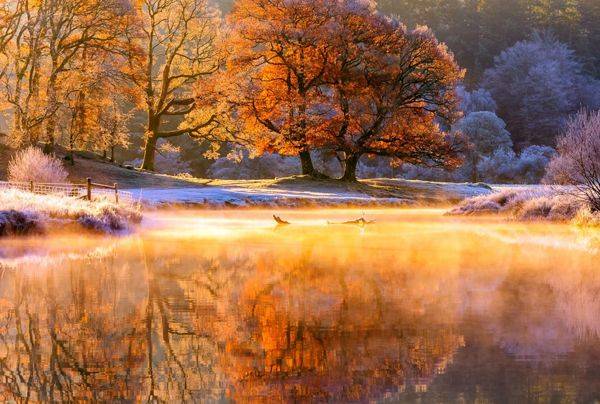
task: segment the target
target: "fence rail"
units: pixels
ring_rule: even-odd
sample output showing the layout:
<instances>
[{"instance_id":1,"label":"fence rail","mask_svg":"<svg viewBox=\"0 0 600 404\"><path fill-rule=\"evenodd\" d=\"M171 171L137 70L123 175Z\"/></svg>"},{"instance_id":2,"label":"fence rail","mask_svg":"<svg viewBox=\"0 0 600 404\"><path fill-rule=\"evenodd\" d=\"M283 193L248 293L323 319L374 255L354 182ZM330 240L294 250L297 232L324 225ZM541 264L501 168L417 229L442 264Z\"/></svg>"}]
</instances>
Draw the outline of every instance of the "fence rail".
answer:
<instances>
[{"instance_id":1,"label":"fence rail","mask_svg":"<svg viewBox=\"0 0 600 404\"><path fill-rule=\"evenodd\" d=\"M28 182L8 182L0 181L0 189L15 189L29 192L37 194L63 196L92 201L97 200L112 200L116 203L132 205L136 203L132 193L120 190L117 183L109 185L92 182L92 178L87 178L86 183L36 183L32 181Z\"/></svg>"}]
</instances>

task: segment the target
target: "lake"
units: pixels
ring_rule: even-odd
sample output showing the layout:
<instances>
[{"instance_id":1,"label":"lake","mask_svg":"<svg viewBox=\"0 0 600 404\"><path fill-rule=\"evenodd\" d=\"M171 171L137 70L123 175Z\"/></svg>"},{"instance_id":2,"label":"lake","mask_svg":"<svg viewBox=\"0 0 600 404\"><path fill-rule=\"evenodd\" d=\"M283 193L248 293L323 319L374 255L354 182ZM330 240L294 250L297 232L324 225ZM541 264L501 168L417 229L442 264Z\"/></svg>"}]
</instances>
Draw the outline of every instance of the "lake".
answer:
<instances>
[{"instance_id":1,"label":"lake","mask_svg":"<svg viewBox=\"0 0 600 404\"><path fill-rule=\"evenodd\" d=\"M18 401L95 401L352 402L598 402L600 398L600 232L558 224L511 223L495 218L458 218L444 216L441 210L367 210L366 218L377 222L367 226L334 224L362 216L362 210L279 211L293 225L276 227L269 211L157 211L149 213L138 234L118 237L63 234L37 239L7 239L0 241L0 399Z\"/></svg>"}]
</instances>

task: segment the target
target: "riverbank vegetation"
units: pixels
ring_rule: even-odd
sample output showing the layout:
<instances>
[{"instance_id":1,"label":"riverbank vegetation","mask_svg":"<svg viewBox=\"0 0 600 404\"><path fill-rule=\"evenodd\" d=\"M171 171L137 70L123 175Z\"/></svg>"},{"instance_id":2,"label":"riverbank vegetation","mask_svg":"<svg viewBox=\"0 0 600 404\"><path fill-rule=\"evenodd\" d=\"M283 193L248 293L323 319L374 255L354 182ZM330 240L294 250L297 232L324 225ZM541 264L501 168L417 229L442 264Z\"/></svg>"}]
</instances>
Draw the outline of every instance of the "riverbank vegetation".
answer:
<instances>
[{"instance_id":1,"label":"riverbank vegetation","mask_svg":"<svg viewBox=\"0 0 600 404\"><path fill-rule=\"evenodd\" d=\"M600 214L589 206L584 195L580 194L573 188L555 187L537 187L533 188L511 188L466 199L448 212L449 215L465 216L482 215L499 215L516 220L527 221L538 221L569 222L583 226L600 226Z\"/></svg>"},{"instance_id":2,"label":"riverbank vegetation","mask_svg":"<svg viewBox=\"0 0 600 404\"><path fill-rule=\"evenodd\" d=\"M134 223L141 219L140 209L131 203L118 204L114 197L110 199L102 196L96 196L91 200L77 192L76 187L71 189L60 183L65 181L67 173L61 161L44 153L35 147L28 147L15 154L9 163L8 174L10 183L0 182L0 236L38 234L70 226L75 226L106 233L113 233L127 230ZM41 183L42 187L34 188L34 183Z\"/></svg>"},{"instance_id":3,"label":"riverbank vegetation","mask_svg":"<svg viewBox=\"0 0 600 404\"><path fill-rule=\"evenodd\" d=\"M14 189L3 189L0 193L0 236L37 234L63 230L67 228L84 229L104 233L117 233L130 230L133 224L139 222L141 215L139 209L133 206L119 205L107 200L88 201L64 196L52 195L40 195Z\"/></svg>"},{"instance_id":4,"label":"riverbank vegetation","mask_svg":"<svg viewBox=\"0 0 600 404\"><path fill-rule=\"evenodd\" d=\"M568 121L565 132L558 138L558 152L550 161L545 180L548 184L559 184L563 186L550 186L518 190L510 189L497 193L468 199L450 212L454 214L507 213L519 219L576 220L579 224L600 225L600 111L592 112L583 110Z\"/></svg>"}]
</instances>

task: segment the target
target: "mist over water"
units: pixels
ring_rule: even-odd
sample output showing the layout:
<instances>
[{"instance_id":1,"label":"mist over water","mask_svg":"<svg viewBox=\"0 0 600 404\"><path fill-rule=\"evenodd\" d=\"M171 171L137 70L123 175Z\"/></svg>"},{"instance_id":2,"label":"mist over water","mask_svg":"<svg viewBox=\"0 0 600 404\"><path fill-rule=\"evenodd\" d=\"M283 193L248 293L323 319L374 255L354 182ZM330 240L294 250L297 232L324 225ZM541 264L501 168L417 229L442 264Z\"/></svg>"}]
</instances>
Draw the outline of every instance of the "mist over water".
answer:
<instances>
[{"instance_id":1,"label":"mist over water","mask_svg":"<svg viewBox=\"0 0 600 404\"><path fill-rule=\"evenodd\" d=\"M155 211L146 218L139 235L123 238L63 235L50 239L3 239L0 250L0 400L203 401L407 401L470 401L515 402L530 401L593 402L600 397L600 231L586 231L567 225L508 223L494 219L445 217L440 210L370 210L363 213L376 224L361 226L327 224L359 218L363 210L277 211L293 225L276 227L268 211Z\"/></svg>"}]
</instances>

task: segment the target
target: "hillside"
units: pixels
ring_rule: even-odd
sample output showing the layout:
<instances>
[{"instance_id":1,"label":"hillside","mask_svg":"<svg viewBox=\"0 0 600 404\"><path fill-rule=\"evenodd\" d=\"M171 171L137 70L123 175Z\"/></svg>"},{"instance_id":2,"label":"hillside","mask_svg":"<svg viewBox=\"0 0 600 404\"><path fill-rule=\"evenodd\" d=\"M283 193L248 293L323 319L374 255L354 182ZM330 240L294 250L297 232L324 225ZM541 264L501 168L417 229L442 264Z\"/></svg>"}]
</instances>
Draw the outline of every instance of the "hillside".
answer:
<instances>
[{"instance_id":1,"label":"hillside","mask_svg":"<svg viewBox=\"0 0 600 404\"><path fill-rule=\"evenodd\" d=\"M71 165L65 161L65 167L69 173L69 181L74 182L84 182L88 177L92 178L94 182L110 184L117 182L121 188L176 187L195 186L196 184L187 181L164 175L123 168L117 164L111 163L100 158L96 154L84 152L78 152L75 157L75 164ZM0 145L0 180L6 180L7 176L6 171L12 150ZM64 150L58 149L56 155L62 159L65 155Z\"/></svg>"}]
</instances>

